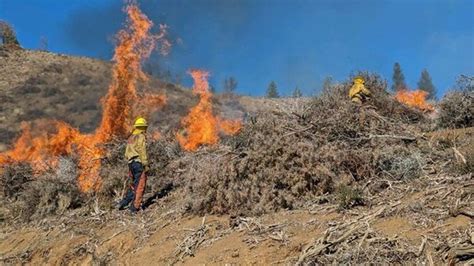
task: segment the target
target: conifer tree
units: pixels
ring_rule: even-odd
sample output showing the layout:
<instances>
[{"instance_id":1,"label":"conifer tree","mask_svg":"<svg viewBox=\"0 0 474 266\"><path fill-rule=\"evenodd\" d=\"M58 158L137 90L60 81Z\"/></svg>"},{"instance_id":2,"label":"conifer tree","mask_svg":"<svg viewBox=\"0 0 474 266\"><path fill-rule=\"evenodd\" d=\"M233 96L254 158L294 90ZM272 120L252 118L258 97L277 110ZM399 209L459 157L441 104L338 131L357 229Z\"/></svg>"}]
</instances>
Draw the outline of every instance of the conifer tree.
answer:
<instances>
[{"instance_id":1,"label":"conifer tree","mask_svg":"<svg viewBox=\"0 0 474 266\"><path fill-rule=\"evenodd\" d=\"M266 96L268 98L278 98L280 97L278 92L276 83L273 81L271 81L267 89Z\"/></svg>"},{"instance_id":2,"label":"conifer tree","mask_svg":"<svg viewBox=\"0 0 474 266\"><path fill-rule=\"evenodd\" d=\"M234 93L236 89L238 84L237 80L233 77L229 77L224 80L224 86L223 90L225 94L232 94Z\"/></svg>"},{"instance_id":3,"label":"conifer tree","mask_svg":"<svg viewBox=\"0 0 474 266\"><path fill-rule=\"evenodd\" d=\"M434 86L430 75L426 69L424 69L421 74L420 79L418 82L418 89L422 90L427 92L428 94L427 98L430 99L435 99L436 97L436 89Z\"/></svg>"},{"instance_id":4,"label":"conifer tree","mask_svg":"<svg viewBox=\"0 0 474 266\"><path fill-rule=\"evenodd\" d=\"M296 86L292 93L292 97L295 98L299 98L303 96L302 91L297 87Z\"/></svg>"},{"instance_id":5,"label":"conifer tree","mask_svg":"<svg viewBox=\"0 0 474 266\"><path fill-rule=\"evenodd\" d=\"M394 65L393 72L393 78L392 76L393 82L392 87L392 91L396 92L400 90L404 90L407 89L406 83L405 82L405 78L401 69L401 67L399 63L397 61Z\"/></svg>"}]
</instances>

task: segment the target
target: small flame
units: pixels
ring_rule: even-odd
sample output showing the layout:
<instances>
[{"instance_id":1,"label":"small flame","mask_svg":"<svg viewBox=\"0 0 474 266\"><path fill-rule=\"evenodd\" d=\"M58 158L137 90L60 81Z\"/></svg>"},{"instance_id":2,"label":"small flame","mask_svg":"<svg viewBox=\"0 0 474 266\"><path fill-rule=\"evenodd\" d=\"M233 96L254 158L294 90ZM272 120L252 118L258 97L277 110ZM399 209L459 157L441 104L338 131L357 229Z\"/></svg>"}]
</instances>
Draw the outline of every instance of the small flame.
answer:
<instances>
[{"instance_id":1,"label":"small flame","mask_svg":"<svg viewBox=\"0 0 474 266\"><path fill-rule=\"evenodd\" d=\"M212 102L211 100L212 94L209 90L209 84L208 82L209 72L201 70L193 69L188 72L192 77L194 81L193 92L201 97L198 104L190 110L190 112L182 121L182 125L185 127L186 135L182 133L178 133L176 137L181 146L188 151L194 151L202 145L213 145L219 142L218 130L220 128L225 134L232 135L236 134L240 129L240 121L228 121L219 119L215 117L212 111Z\"/></svg>"},{"instance_id":2,"label":"small flame","mask_svg":"<svg viewBox=\"0 0 474 266\"><path fill-rule=\"evenodd\" d=\"M242 128L242 124L241 120L223 120L219 119L219 125L220 129L224 134L229 135L234 135L238 133Z\"/></svg>"},{"instance_id":3,"label":"small flame","mask_svg":"<svg viewBox=\"0 0 474 266\"><path fill-rule=\"evenodd\" d=\"M53 134L43 133L33 137L30 126L22 123L22 133L11 150L0 154L0 165L15 162L29 162L35 171L41 172L50 167L55 167L58 162L58 157L75 153L79 156L78 164L80 172L78 179L78 185L82 191L86 192L100 188L102 182L99 176L101 165L101 160L105 153L102 145L116 137L123 138L130 133L130 124L133 118L139 114L143 116L165 104L167 99L162 95L147 95L146 101L139 102L136 87L137 81L146 81L147 79L141 68L142 59L148 58L157 44L161 45L159 49L162 54L167 54L171 46L169 41L165 39L167 27L160 24L160 34L154 35L149 33L153 24L140 10L137 5L132 3L125 8L128 18L128 23L126 29L122 30L117 34L118 40L114 56L113 79L106 96L102 99L103 109L102 119L100 125L93 134L81 134L78 130L63 122L54 121L49 123L57 131Z\"/></svg>"},{"instance_id":4,"label":"small flame","mask_svg":"<svg viewBox=\"0 0 474 266\"><path fill-rule=\"evenodd\" d=\"M161 137L161 135L160 131L156 130L151 134L151 136L154 141L158 141Z\"/></svg>"},{"instance_id":5,"label":"small flame","mask_svg":"<svg viewBox=\"0 0 474 266\"><path fill-rule=\"evenodd\" d=\"M434 107L426 101L426 100L428 93L422 90L409 91L407 90L401 90L397 92L395 96L396 100L408 106L419 109L425 111L434 111Z\"/></svg>"}]
</instances>

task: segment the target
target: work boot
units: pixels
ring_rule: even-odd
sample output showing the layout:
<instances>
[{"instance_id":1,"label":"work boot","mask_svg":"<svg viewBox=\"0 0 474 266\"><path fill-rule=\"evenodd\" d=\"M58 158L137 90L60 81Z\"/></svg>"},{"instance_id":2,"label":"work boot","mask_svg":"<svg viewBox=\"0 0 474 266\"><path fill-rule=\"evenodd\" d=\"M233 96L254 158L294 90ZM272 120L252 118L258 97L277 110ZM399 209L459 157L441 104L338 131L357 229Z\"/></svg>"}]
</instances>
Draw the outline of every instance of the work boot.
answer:
<instances>
[{"instance_id":1,"label":"work boot","mask_svg":"<svg viewBox=\"0 0 474 266\"><path fill-rule=\"evenodd\" d=\"M119 210L125 210L128 204L125 204L121 201L116 204L116 208Z\"/></svg>"},{"instance_id":2,"label":"work boot","mask_svg":"<svg viewBox=\"0 0 474 266\"><path fill-rule=\"evenodd\" d=\"M135 208L135 207L132 203L129 208L129 209L132 215L133 214L137 214L137 213L139 209Z\"/></svg>"}]
</instances>

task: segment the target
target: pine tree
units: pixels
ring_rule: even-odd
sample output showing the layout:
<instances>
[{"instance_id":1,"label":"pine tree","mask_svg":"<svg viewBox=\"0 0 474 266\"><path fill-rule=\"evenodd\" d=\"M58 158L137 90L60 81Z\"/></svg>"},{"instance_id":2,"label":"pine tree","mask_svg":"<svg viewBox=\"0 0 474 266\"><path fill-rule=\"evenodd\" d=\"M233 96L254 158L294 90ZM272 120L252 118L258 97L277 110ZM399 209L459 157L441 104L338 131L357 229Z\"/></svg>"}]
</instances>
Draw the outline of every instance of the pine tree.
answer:
<instances>
[{"instance_id":1,"label":"pine tree","mask_svg":"<svg viewBox=\"0 0 474 266\"><path fill-rule=\"evenodd\" d=\"M404 90L407 88L405 81L405 78L403 74L399 63L397 61L394 65L393 72L393 78L392 91L397 92L395 91Z\"/></svg>"},{"instance_id":2,"label":"pine tree","mask_svg":"<svg viewBox=\"0 0 474 266\"><path fill-rule=\"evenodd\" d=\"M209 86L209 91L213 94L215 94L216 90L214 86L211 84Z\"/></svg>"},{"instance_id":3,"label":"pine tree","mask_svg":"<svg viewBox=\"0 0 474 266\"><path fill-rule=\"evenodd\" d=\"M419 89L427 92L428 94L427 98L430 99L435 99L436 97L436 89L433 84L430 75L426 69L424 69L421 74L420 80L419 80L417 84Z\"/></svg>"},{"instance_id":4,"label":"pine tree","mask_svg":"<svg viewBox=\"0 0 474 266\"><path fill-rule=\"evenodd\" d=\"M234 77L229 77L224 80L224 90L223 90L225 94L233 94L235 91L237 87L238 83Z\"/></svg>"},{"instance_id":5,"label":"pine tree","mask_svg":"<svg viewBox=\"0 0 474 266\"><path fill-rule=\"evenodd\" d=\"M297 87L296 86L292 93L292 97L295 98L299 98L303 96L302 91Z\"/></svg>"},{"instance_id":6,"label":"pine tree","mask_svg":"<svg viewBox=\"0 0 474 266\"><path fill-rule=\"evenodd\" d=\"M271 81L269 85L266 93L266 97L269 98L278 98L280 97L278 92L276 83L273 81Z\"/></svg>"}]
</instances>

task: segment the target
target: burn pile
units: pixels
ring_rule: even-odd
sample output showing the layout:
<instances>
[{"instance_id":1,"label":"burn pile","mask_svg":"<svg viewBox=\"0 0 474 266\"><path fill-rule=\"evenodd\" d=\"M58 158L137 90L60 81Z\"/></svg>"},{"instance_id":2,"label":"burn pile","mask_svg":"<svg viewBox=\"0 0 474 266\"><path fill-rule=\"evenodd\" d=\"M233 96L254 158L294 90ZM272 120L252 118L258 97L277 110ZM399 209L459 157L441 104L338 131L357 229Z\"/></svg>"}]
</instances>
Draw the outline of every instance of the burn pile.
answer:
<instances>
[{"instance_id":1,"label":"burn pile","mask_svg":"<svg viewBox=\"0 0 474 266\"><path fill-rule=\"evenodd\" d=\"M194 85L193 90L194 94L199 95L199 102L195 107L191 109L188 115L182 120L182 125L185 127L184 132L179 133L175 136L185 151L195 151L202 145L213 145L217 144L220 138L218 133L222 133L226 135L233 135L239 132L241 125L240 120L227 120L217 117L213 114L212 98L212 94L209 89L208 79L209 73L205 71L196 69L188 71L194 81Z\"/></svg>"},{"instance_id":2,"label":"burn pile","mask_svg":"<svg viewBox=\"0 0 474 266\"><path fill-rule=\"evenodd\" d=\"M369 105L363 106L354 105L348 101L346 93L350 84L337 85L312 102L290 99L281 103L275 111L256 114L249 119L239 134L224 141L224 144L211 151L202 150L191 156L186 155L179 159L180 171L173 169L169 173L181 173L174 179L182 185L183 195L188 196L186 208L192 213L207 213L257 215L282 209L290 209L302 207L323 196L328 200L336 200L335 195L345 187L355 190L365 184L369 184L371 190L377 190L384 185L374 181L379 179L406 180L417 178L426 164L426 152L417 143L416 139L421 133L423 127L428 124L421 112L407 107L395 100L385 92L386 85L379 76L366 74L367 86L373 90L374 98ZM343 207L361 204L365 202L348 199Z\"/></svg>"}]
</instances>

